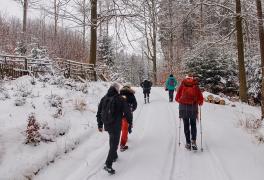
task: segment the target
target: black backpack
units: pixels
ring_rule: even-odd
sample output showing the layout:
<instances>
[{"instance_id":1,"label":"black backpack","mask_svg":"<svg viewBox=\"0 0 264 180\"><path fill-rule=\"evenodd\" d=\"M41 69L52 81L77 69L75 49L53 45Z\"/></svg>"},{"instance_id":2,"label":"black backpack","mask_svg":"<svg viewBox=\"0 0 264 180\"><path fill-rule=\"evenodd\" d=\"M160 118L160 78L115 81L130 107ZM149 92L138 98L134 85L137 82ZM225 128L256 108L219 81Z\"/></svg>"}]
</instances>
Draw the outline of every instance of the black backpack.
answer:
<instances>
[{"instance_id":1,"label":"black backpack","mask_svg":"<svg viewBox=\"0 0 264 180\"><path fill-rule=\"evenodd\" d=\"M104 125L108 125L113 123L114 122L115 106L115 100L116 96L108 97L106 96L103 101L102 103L102 107L101 118L103 119L101 119L104 124Z\"/></svg>"}]
</instances>

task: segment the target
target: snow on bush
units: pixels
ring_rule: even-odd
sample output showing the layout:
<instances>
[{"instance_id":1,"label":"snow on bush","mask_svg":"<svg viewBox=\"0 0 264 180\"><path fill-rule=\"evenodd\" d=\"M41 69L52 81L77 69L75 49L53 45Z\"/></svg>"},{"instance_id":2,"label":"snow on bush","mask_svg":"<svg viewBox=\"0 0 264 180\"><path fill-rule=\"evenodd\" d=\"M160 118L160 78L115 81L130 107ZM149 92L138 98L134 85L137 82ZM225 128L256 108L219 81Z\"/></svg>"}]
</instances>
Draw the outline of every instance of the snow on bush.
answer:
<instances>
[{"instance_id":1,"label":"snow on bush","mask_svg":"<svg viewBox=\"0 0 264 180\"><path fill-rule=\"evenodd\" d=\"M22 106L26 104L26 98L22 97L17 97L15 100L14 104L16 105L14 106Z\"/></svg>"},{"instance_id":2,"label":"snow on bush","mask_svg":"<svg viewBox=\"0 0 264 180\"><path fill-rule=\"evenodd\" d=\"M62 107L62 103L63 99L61 96L54 94L52 94L46 97L51 107L61 108Z\"/></svg>"},{"instance_id":3,"label":"snow on bush","mask_svg":"<svg viewBox=\"0 0 264 180\"><path fill-rule=\"evenodd\" d=\"M264 144L264 135L262 133L258 132L259 133L256 133L255 137L256 139L258 144Z\"/></svg>"},{"instance_id":4,"label":"snow on bush","mask_svg":"<svg viewBox=\"0 0 264 180\"><path fill-rule=\"evenodd\" d=\"M7 89L5 87L3 82L1 80L0 83L0 100L3 100L10 99L10 96Z\"/></svg>"},{"instance_id":5,"label":"snow on bush","mask_svg":"<svg viewBox=\"0 0 264 180\"><path fill-rule=\"evenodd\" d=\"M70 125L68 121L63 120L59 120L49 121L49 124L47 121L42 123L37 122L36 117L34 113L31 113L28 118L28 122L26 132L26 144L32 144L36 146L37 145L42 141L43 142L54 142L56 139L56 137L62 136L66 134L69 130L70 129Z\"/></svg>"},{"instance_id":6,"label":"snow on bush","mask_svg":"<svg viewBox=\"0 0 264 180\"><path fill-rule=\"evenodd\" d=\"M33 77L30 82L31 82L31 85L36 85L36 79Z\"/></svg>"},{"instance_id":7,"label":"snow on bush","mask_svg":"<svg viewBox=\"0 0 264 180\"><path fill-rule=\"evenodd\" d=\"M63 98L61 96L54 94L50 94L52 95L46 96L46 98L48 101L51 107L55 107L56 108L56 112L53 114L53 118L60 118L62 116L62 112L63 106L62 108Z\"/></svg>"},{"instance_id":8,"label":"snow on bush","mask_svg":"<svg viewBox=\"0 0 264 180\"><path fill-rule=\"evenodd\" d=\"M49 84L52 85L57 85L59 87L63 87L66 80L65 79L63 76L52 76L48 81ZM46 77L46 81L48 78L49 77Z\"/></svg>"},{"instance_id":9,"label":"snow on bush","mask_svg":"<svg viewBox=\"0 0 264 180\"><path fill-rule=\"evenodd\" d=\"M41 76L43 75L39 75L38 78L39 81L42 82L46 83L50 81L50 85L52 81L50 80L54 77L56 76L52 76L49 74L44 74L46 75Z\"/></svg>"},{"instance_id":10,"label":"snow on bush","mask_svg":"<svg viewBox=\"0 0 264 180\"><path fill-rule=\"evenodd\" d=\"M69 131L70 127L69 123L67 121L61 120L55 120L54 118L54 123L51 123L45 122L41 124L41 127L39 131L41 135L41 140L45 142L54 142L56 139L56 137L62 136L66 134Z\"/></svg>"},{"instance_id":11,"label":"snow on bush","mask_svg":"<svg viewBox=\"0 0 264 180\"><path fill-rule=\"evenodd\" d=\"M28 82L20 82L16 84L16 91L15 96L27 97L31 95L32 93L32 86L30 81L26 81Z\"/></svg>"},{"instance_id":12,"label":"snow on bush","mask_svg":"<svg viewBox=\"0 0 264 180\"><path fill-rule=\"evenodd\" d=\"M75 99L74 102L74 109L79 111L82 112L86 110L87 106L87 104L85 100L83 99L77 98L79 99Z\"/></svg>"},{"instance_id":13,"label":"snow on bush","mask_svg":"<svg viewBox=\"0 0 264 180\"><path fill-rule=\"evenodd\" d=\"M40 127L39 123L36 120L35 114L30 114L28 118L28 123L26 131L26 144L32 144L36 146L37 145L38 145L41 139L41 136L39 131Z\"/></svg>"},{"instance_id":14,"label":"snow on bush","mask_svg":"<svg viewBox=\"0 0 264 180\"><path fill-rule=\"evenodd\" d=\"M76 86L75 90L78 91L80 91L84 93L84 94L88 94L89 92L89 88L90 88L88 84L86 83L77 83Z\"/></svg>"},{"instance_id":15,"label":"snow on bush","mask_svg":"<svg viewBox=\"0 0 264 180\"><path fill-rule=\"evenodd\" d=\"M262 120L258 118L254 115L249 113L241 113L241 114L239 118L238 124L241 128L242 127L248 131L252 133L256 133L255 132L262 127Z\"/></svg>"},{"instance_id":16,"label":"snow on bush","mask_svg":"<svg viewBox=\"0 0 264 180\"><path fill-rule=\"evenodd\" d=\"M55 110L57 111L53 114L53 118L60 118L62 115L62 107L59 107Z\"/></svg>"}]
</instances>

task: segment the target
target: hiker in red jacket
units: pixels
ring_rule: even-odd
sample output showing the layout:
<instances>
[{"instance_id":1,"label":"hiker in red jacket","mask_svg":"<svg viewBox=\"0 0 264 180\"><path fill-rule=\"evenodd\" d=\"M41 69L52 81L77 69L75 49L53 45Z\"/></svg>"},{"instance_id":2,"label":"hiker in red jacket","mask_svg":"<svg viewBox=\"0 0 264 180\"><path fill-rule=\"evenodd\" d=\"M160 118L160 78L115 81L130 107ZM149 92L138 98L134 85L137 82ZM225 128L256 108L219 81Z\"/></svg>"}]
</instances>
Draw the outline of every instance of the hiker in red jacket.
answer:
<instances>
[{"instance_id":1,"label":"hiker in red jacket","mask_svg":"<svg viewBox=\"0 0 264 180\"><path fill-rule=\"evenodd\" d=\"M189 74L181 83L180 87L178 89L177 94L175 99L179 104L179 117L183 119L184 126L184 130L186 141L186 146L185 144L186 149L191 150L191 147L193 150L197 150L197 146L196 142L197 132L196 121L198 114L198 104L200 107L203 103L203 96L199 87L198 86L198 81L194 78L192 74ZM191 127L191 132L190 129L190 125ZM190 136L190 132L191 134L191 139Z\"/></svg>"}]
</instances>

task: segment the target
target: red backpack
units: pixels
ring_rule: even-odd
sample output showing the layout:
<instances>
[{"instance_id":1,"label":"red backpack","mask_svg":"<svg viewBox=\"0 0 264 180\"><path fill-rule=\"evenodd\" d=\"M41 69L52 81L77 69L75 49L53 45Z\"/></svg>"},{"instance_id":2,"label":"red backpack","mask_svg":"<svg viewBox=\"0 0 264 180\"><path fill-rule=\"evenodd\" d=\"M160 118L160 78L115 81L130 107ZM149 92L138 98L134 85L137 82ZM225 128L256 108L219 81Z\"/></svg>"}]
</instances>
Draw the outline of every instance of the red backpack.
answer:
<instances>
[{"instance_id":1,"label":"red backpack","mask_svg":"<svg viewBox=\"0 0 264 180\"><path fill-rule=\"evenodd\" d=\"M180 102L184 103L185 104L196 104L198 100L197 87L197 85L194 79L192 78L186 78L183 82L182 94L180 98Z\"/></svg>"}]
</instances>

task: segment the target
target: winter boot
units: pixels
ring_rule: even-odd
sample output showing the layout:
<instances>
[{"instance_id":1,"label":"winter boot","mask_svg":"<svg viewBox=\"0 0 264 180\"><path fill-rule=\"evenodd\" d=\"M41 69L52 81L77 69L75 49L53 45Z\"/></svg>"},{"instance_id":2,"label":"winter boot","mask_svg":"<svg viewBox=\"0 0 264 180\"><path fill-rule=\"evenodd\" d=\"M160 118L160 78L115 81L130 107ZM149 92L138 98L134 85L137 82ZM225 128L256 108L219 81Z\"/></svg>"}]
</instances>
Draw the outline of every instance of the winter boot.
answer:
<instances>
[{"instance_id":1,"label":"winter boot","mask_svg":"<svg viewBox=\"0 0 264 180\"><path fill-rule=\"evenodd\" d=\"M187 150L191 150L191 144L189 143L188 142L185 146L185 147Z\"/></svg>"},{"instance_id":2,"label":"winter boot","mask_svg":"<svg viewBox=\"0 0 264 180\"><path fill-rule=\"evenodd\" d=\"M122 152L128 149L128 146L126 144L125 146L121 145L120 148L121 153Z\"/></svg>"},{"instance_id":3,"label":"winter boot","mask_svg":"<svg viewBox=\"0 0 264 180\"><path fill-rule=\"evenodd\" d=\"M146 105L146 98L144 98L144 101Z\"/></svg>"},{"instance_id":4,"label":"winter boot","mask_svg":"<svg viewBox=\"0 0 264 180\"><path fill-rule=\"evenodd\" d=\"M191 146L193 150L198 150L198 148L195 140L192 140Z\"/></svg>"},{"instance_id":5,"label":"winter boot","mask_svg":"<svg viewBox=\"0 0 264 180\"><path fill-rule=\"evenodd\" d=\"M149 100L149 96L147 99L148 104L149 102L150 104Z\"/></svg>"},{"instance_id":6,"label":"winter boot","mask_svg":"<svg viewBox=\"0 0 264 180\"><path fill-rule=\"evenodd\" d=\"M104 171L105 169L109 174L113 175L111 174L115 174L115 170L111 167L108 167L106 164L104 167Z\"/></svg>"}]
</instances>

